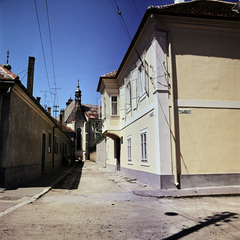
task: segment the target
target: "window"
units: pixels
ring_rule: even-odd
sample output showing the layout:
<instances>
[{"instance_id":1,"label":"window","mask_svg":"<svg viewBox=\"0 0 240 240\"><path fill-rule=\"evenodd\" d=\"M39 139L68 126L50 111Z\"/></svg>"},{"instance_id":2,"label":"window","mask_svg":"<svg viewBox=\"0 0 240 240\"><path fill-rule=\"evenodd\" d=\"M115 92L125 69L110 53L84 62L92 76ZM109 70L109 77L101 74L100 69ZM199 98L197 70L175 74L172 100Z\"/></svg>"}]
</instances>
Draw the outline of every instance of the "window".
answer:
<instances>
[{"instance_id":1,"label":"window","mask_svg":"<svg viewBox=\"0 0 240 240\"><path fill-rule=\"evenodd\" d=\"M51 133L49 131L48 142L48 153L51 153Z\"/></svg>"},{"instance_id":2,"label":"window","mask_svg":"<svg viewBox=\"0 0 240 240\"><path fill-rule=\"evenodd\" d=\"M127 139L127 151L128 163L130 163L131 165L132 161L132 136L128 136Z\"/></svg>"},{"instance_id":3,"label":"window","mask_svg":"<svg viewBox=\"0 0 240 240\"><path fill-rule=\"evenodd\" d=\"M118 101L117 96L112 96L111 99L111 111L112 115L118 115Z\"/></svg>"},{"instance_id":4,"label":"window","mask_svg":"<svg viewBox=\"0 0 240 240\"><path fill-rule=\"evenodd\" d=\"M141 163L144 165L148 165L148 133L147 128L140 131L140 143L141 159Z\"/></svg>"}]
</instances>

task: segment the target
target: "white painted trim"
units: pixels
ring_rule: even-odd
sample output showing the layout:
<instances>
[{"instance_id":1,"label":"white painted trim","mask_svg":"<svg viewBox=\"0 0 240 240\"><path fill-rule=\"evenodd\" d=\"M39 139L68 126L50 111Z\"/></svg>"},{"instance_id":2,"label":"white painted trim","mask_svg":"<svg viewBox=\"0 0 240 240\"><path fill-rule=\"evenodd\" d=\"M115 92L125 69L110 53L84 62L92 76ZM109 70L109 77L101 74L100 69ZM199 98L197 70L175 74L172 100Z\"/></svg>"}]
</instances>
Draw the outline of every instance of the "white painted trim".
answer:
<instances>
[{"instance_id":1,"label":"white painted trim","mask_svg":"<svg viewBox=\"0 0 240 240\"><path fill-rule=\"evenodd\" d=\"M122 126L121 130L122 130L131 124L147 114L154 109L154 102L152 103L139 112L130 119L126 121L126 122L122 124Z\"/></svg>"},{"instance_id":2,"label":"white painted trim","mask_svg":"<svg viewBox=\"0 0 240 240\"><path fill-rule=\"evenodd\" d=\"M133 158L132 154L133 148L132 139L132 135L128 135L130 136L127 136L127 163L131 165L133 165ZM128 139L132 140L131 141L131 146L130 144L131 150L131 157L130 155L131 160L129 162L128 153Z\"/></svg>"},{"instance_id":3,"label":"white painted trim","mask_svg":"<svg viewBox=\"0 0 240 240\"><path fill-rule=\"evenodd\" d=\"M149 159L149 142L148 131L148 127L145 128L141 130L140 130L139 134L140 146L139 144L140 148L140 165L143 166L148 166L146 167L150 166ZM144 134L142 133L146 133L146 156L147 154L146 158L146 162L144 161L142 161L141 145L141 134Z\"/></svg>"},{"instance_id":4,"label":"white painted trim","mask_svg":"<svg viewBox=\"0 0 240 240\"><path fill-rule=\"evenodd\" d=\"M178 107L182 107L205 108L209 108L234 109L240 109L240 101L224 101L206 100L194 100L182 99L178 99L176 104Z\"/></svg>"}]
</instances>

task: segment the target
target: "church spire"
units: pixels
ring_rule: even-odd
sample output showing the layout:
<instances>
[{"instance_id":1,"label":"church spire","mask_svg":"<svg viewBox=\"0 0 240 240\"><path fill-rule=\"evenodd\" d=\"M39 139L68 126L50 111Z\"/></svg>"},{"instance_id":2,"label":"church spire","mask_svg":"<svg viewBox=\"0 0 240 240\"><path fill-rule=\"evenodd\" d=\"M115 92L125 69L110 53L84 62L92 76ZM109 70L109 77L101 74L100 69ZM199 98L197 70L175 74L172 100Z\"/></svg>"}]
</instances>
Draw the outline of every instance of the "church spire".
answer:
<instances>
[{"instance_id":1,"label":"church spire","mask_svg":"<svg viewBox=\"0 0 240 240\"><path fill-rule=\"evenodd\" d=\"M9 49L7 52L7 63L2 66L10 71L11 69L11 65L8 64L9 56Z\"/></svg>"},{"instance_id":2,"label":"church spire","mask_svg":"<svg viewBox=\"0 0 240 240\"><path fill-rule=\"evenodd\" d=\"M79 101L80 105L81 103L81 90L78 88L80 87L79 84L79 79L78 77L78 81L77 90L75 92L75 100Z\"/></svg>"}]
</instances>

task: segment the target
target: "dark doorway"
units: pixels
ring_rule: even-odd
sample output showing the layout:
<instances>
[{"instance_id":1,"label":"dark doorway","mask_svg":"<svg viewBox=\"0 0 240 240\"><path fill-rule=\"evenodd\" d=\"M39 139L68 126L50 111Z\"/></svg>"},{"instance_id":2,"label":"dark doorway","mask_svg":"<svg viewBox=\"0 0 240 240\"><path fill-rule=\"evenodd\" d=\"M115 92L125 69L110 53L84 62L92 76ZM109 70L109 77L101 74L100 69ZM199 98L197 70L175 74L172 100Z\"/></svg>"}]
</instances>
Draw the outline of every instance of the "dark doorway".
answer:
<instances>
[{"instance_id":1,"label":"dark doorway","mask_svg":"<svg viewBox=\"0 0 240 240\"><path fill-rule=\"evenodd\" d=\"M81 130L79 127L77 130L77 150L82 150L82 141Z\"/></svg>"},{"instance_id":2,"label":"dark doorway","mask_svg":"<svg viewBox=\"0 0 240 240\"><path fill-rule=\"evenodd\" d=\"M43 133L42 136L42 152L41 167L41 171L45 171L45 156L46 150L45 152L46 148L46 134Z\"/></svg>"},{"instance_id":3,"label":"dark doorway","mask_svg":"<svg viewBox=\"0 0 240 240\"><path fill-rule=\"evenodd\" d=\"M117 171L120 171L120 153L121 147L120 138L117 137L115 142L116 144L116 154L117 164L116 162L117 166Z\"/></svg>"}]
</instances>

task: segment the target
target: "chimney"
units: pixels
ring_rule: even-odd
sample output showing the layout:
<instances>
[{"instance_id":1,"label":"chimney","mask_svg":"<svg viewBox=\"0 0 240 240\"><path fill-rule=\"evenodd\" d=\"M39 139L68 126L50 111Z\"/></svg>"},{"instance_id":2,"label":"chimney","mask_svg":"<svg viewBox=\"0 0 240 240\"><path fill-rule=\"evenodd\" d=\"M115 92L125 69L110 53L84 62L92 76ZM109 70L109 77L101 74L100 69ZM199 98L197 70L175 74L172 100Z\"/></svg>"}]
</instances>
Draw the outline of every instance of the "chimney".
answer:
<instances>
[{"instance_id":1,"label":"chimney","mask_svg":"<svg viewBox=\"0 0 240 240\"><path fill-rule=\"evenodd\" d=\"M51 116L51 107L48 107L48 112Z\"/></svg>"},{"instance_id":2,"label":"chimney","mask_svg":"<svg viewBox=\"0 0 240 240\"><path fill-rule=\"evenodd\" d=\"M35 58L33 57L29 57L28 68L27 86L27 90L30 92L31 96L33 92L33 84L34 72L34 68Z\"/></svg>"},{"instance_id":3,"label":"chimney","mask_svg":"<svg viewBox=\"0 0 240 240\"><path fill-rule=\"evenodd\" d=\"M39 104L40 104L41 97L38 97L36 98Z\"/></svg>"},{"instance_id":4,"label":"chimney","mask_svg":"<svg viewBox=\"0 0 240 240\"><path fill-rule=\"evenodd\" d=\"M64 110L61 110L60 115L60 127L62 130L62 125L64 118Z\"/></svg>"}]
</instances>

